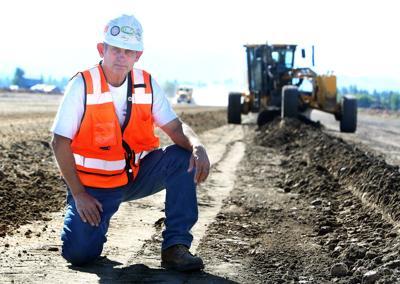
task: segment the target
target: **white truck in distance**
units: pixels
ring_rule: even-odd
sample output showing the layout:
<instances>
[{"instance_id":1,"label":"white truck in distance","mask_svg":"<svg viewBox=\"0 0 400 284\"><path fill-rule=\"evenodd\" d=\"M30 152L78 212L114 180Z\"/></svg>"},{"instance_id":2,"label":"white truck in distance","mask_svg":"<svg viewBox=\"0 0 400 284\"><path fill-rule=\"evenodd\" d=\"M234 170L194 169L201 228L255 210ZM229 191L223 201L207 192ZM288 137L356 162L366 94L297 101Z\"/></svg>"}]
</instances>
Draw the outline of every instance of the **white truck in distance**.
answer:
<instances>
[{"instance_id":1,"label":"white truck in distance","mask_svg":"<svg viewBox=\"0 0 400 284\"><path fill-rule=\"evenodd\" d=\"M193 89L192 87L182 86L180 87L178 87L176 93L176 103L183 103L192 104L194 103L193 98Z\"/></svg>"}]
</instances>

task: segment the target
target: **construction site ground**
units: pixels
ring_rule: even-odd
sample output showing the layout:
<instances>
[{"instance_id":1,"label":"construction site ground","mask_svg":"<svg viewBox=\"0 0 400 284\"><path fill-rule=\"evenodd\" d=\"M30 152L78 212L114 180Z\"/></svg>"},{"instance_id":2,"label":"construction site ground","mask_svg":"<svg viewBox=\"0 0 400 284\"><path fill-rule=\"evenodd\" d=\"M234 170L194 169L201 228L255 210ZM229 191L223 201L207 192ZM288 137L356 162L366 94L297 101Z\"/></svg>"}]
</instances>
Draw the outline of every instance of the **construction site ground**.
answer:
<instances>
[{"instance_id":1,"label":"construction site ground","mask_svg":"<svg viewBox=\"0 0 400 284\"><path fill-rule=\"evenodd\" d=\"M60 97L34 94L0 94L0 283L400 283L400 246L399 235L400 205L400 116L360 111L357 134L346 134L338 132L338 124L331 115L313 111L311 120L276 120L260 129L255 124L255 115L243 116L243 125L227 125L225 108L180 106L175 109L182 119L194 128L207 148L212 164L211 174L206 182L198 187L199 221L193 229L194 241L191 250L202 257L206 266L204 272L182 273L164 270L160 266L160 247L164 216L164 192L136 201L123 204L117 214L113 217L102 257L90 266L74 267L65 262L60 255L61 243L59 236L62 225L65 202L65 188L58 176L58 171L49 146L50 135L49 131ZM171 142L160 133L163 146Z\"/></svg>"}]
</instances>

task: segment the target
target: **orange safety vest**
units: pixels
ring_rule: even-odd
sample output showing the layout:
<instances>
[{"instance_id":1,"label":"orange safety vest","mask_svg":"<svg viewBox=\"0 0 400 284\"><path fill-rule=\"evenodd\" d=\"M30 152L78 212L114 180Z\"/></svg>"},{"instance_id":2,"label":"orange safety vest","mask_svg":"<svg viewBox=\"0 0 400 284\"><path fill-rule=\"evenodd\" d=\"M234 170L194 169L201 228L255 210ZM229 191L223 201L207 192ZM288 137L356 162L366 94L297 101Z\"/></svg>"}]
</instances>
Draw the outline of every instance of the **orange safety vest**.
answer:
<instances>
[{"instance_id":1,"label":"orange safety vest","mask_svg":"<svg viewBox=\"0 0 400 284\"><path fill-rule=\"evenodd\" d=\"M153 93L150 74L142 70L134 69L128 74L127 111L125 121L121 128L115 111L112 97L101 66L97 65L91 69L81 72L85 86L85 109L81 124L77 134L73 139L71 145L78 175L83 185L92 187L105 188L111 188L125 185L136 177L139 170L140 160L152 150L159 147L159 139L154 133L154 123L152 113Z\"/></svg>"}]
</instances>

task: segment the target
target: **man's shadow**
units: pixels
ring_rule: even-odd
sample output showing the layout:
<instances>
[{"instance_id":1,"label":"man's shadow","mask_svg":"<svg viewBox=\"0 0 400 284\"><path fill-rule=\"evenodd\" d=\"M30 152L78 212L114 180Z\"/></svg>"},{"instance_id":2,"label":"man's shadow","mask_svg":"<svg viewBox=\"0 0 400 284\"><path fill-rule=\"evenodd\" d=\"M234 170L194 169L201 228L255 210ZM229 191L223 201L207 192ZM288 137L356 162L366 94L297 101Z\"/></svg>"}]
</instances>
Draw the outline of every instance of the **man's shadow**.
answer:
<instances>
[{"instance_id":1,"label":"man's shadow","mask_svg":"<svg viewBox=\"0 0 400 284\"><path fill-rule=\"evenodd\" d=\"M122 263L111 260L106 257L104 257L92 264L82 267L78 267L70 265L69 268L78 271L95 274L100 278L98 283L179 283L238 283L203 271L193 272L179 272L170 270L151 268L143 264L136 264L125 267L115 267L122 265Z\"/></svg>"}]
</instances>

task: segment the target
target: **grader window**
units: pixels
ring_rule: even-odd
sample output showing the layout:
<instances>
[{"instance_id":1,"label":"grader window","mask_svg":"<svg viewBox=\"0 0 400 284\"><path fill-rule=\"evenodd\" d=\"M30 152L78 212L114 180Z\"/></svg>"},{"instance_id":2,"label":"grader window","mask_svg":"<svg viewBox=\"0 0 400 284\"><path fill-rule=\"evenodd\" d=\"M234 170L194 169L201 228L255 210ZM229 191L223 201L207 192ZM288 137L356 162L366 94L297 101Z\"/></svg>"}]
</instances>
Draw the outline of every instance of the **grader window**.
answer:
<instances>
[{"instance_id":1,"label":"grader window","mask_svg":"<svg viewBox=\"0 0 400 284\"><path fill-rule=\"evenodd\" d=\"M288 51L286 52L285 61L285 66L288 68L292 68L293 60L293 53L292 51Z\"/></svg>"},{"instance_id":2,"label":"grader window","mask_svg":"<svg viewBox=\"0 0 400 284\"><path fill-rule=\"evenodd\" d=\"M284 49L282 50L278 50L272 51L271 55L272 59L275 63L285 67L289 69L293 67L293 52L292 50L288 50Z\"/></svg>"},{"instance_id":3,"label":"grader window","mask_svg":"<svg viewBox=\"0 0 400 284\"><path fill-rule=\"evenodd\" d=\"M278 51L273 51L271 55L273 60L275 63L279 63L280 60L278 59L280 58L279 53Z\"/></svg>"}]
</instances>

